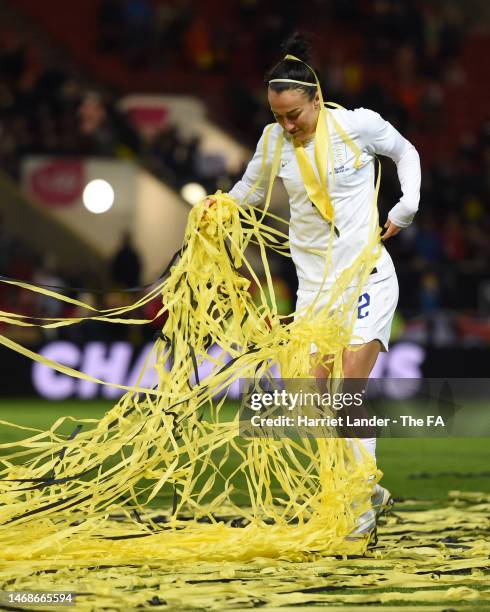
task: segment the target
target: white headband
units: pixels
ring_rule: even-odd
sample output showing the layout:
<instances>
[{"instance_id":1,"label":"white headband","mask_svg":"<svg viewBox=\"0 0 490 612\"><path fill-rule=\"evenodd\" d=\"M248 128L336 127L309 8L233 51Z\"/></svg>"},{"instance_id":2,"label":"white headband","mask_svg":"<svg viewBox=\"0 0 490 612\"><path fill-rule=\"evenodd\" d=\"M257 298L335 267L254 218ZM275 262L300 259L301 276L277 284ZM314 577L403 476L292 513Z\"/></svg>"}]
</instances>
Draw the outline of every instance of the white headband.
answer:
<instances>
[{"instance_id":1,"label":"white headband","mask_svg":"<svg viewBox=\"0 0 490 612\"><path fill-rule=\"evenodd\" d=\"M291 79L273 79L268 82L269 84L274 83L294 83L302 85L317 87L316 83L307 82Z\"/></svg>"}]
</instances>

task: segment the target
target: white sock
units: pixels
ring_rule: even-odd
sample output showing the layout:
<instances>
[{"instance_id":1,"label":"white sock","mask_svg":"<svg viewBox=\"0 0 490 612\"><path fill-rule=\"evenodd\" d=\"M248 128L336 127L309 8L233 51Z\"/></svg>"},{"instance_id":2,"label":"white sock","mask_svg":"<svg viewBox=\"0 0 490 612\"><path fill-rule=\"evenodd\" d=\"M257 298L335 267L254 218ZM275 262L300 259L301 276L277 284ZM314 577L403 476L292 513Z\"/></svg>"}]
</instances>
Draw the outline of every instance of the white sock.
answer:
<instances>
[{"instance_id":1,"label":"white sock","mask_svg":"<svg viewBox=\"0 0 490 612\"><path fill-rule=\"evenodd\" d=\"M358 441L372 456L376 461L376 438L359 438ZM353 451L356 462L361 462L362 458L361 452L357 442L350 438L346 438L349 442Z\"/></svg>"},{"instance_id":2,"label":"white sock","mask_svg":"<svg viewBox=\"0 0 490 612\"><path fill-rule=\"evenodd\" d=\"M359 438L360 442L362 443L364 447L373 457L376 461L376 438Z\"/></svg>"}]
</instances>

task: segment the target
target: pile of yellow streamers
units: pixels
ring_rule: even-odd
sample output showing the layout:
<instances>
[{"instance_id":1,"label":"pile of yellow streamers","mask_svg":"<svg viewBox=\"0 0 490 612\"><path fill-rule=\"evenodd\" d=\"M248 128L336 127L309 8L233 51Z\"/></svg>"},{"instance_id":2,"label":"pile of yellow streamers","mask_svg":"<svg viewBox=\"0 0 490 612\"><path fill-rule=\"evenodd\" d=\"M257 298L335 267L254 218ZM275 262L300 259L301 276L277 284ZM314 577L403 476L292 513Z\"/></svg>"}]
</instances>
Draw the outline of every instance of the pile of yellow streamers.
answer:
<instances>
[{"instance_id":1,"label":"pile of yellow streamers","mask_svg":"<svg viewBox=\"0 0 490 612\"><path fill-rule=\"evenodd\" d=\"M34 432L22 442L0 445L2 452L0 463L0 539L3 558L45 559L54 554L80 555L89 541L114 547L108 536L143 536L131 546L167 549L174 559L198 556L220 559L230 554L248 557L259 555L295 557L306 552L363 552L367 539L352 542L345 539L357 524L358 517L369 508L369 477L377 473L371 461L355 461L351 445L340 439L299 440L239 439L238 416L230 423L219 418L226 396L215 402L213 396L239 378L262 377L277 363L284 378L310 377L309 353L312 341L333 359L335 369L349 340L348 310L320 314L285 324L266 300L257 305L247 290L249 282L238 270L245 267L252 278L256 275L243 254L249 242L255 241L264 255L268 242L279 245L284 236L263 224L263 212L241 209L230 197L217 193L218 203L212 215L199 206L190 213L181 256L160 290L168 317L154 350L159 382L155 389L144 389L136 385L92 428L69 439L57 432L65 418L59 419L48 432ZM164 531L146 510L161 492L172 496L172 512ZM208 348L218 344L223 354L213 358L213 371L203 380L195 380L200 363L209 359ZM225 508L246 521L247 527L235 528L216 519ZM126 517L110 535L107 523L115 515ZM121 320L119 311L100 314L107 320ZM240 491L237 484L246 482L246 491ZM60 364L50 364L68 373ZM245 492L248 507L242 507Z\"/></svg>"},{"instance_id":2,"label":"pile of yellow streamers","mask_svg":"<svg viewBox=\"0 0 490 612\"><path fill-rule=\"evenodd\" d=\"M269 183L263 210L237 203L226 194L216 193L217 204L207 211L202 204L191 210L180 255L165 280L130 307L99 311L67 297L21 283L13 283L89 309L87 318L34 320L14 313L0 313L1 319L13 325L55 327L77 323L88 318L110 322L142 324L146 321L127 318L128 313L159 294L168 317L152 352L159 381L154 389L114 385L128 392L100 421L80 420L71 437L60 431L71 417L60 417L47 432L23 427L28 437L18 442L0 444L0 585L11 590L52 588L70 582L83 591L86 578L101 565L116 568L105 573L118 572L117 589L138 591L138 604L147 600L155 585L171 567L188 563L251 562L258 559L304 562L332 555L365 554L369 537L347 538L370 505L370 491L381 474L366 453L345 440L332 438L245 439L238 436L238 413L231 422L221 416L227 390L237 378L262 378L276 365L282 378L309 378L312 367L310 351L313 341L318 347L316 363L327 359L333 376L342 376L342 352L351 340L358 297L380 253L377 209L374 197L370 239L352 266L340 276L325 307L316 313L314 306L290 323L278 314L273 298L273 285L267 262L268 249L288 255L286 234L266 223L272 186L279 164L283 140L279 138L272 156L268 155L269 130L265 136L262 174L251 193L264 181ZM91 380L96 379L36 354L3 336L0 343L69 375ZM246 256L251 244L262 257L267 295ZM253 300L248 289L252 278L260 288L262 300ZM211 372L200 381L198 367L211 359ZM333 222L325 261L330 261L333 238ZM208 355L212 344L222 349L218 357ZM97 582L97 596L103 596L104 586ZM121 566L133 566L121 577ZM330 118L325 108L325 126ZM345 292L354 285L358 291Z\"/></svg>"}]
</instances>

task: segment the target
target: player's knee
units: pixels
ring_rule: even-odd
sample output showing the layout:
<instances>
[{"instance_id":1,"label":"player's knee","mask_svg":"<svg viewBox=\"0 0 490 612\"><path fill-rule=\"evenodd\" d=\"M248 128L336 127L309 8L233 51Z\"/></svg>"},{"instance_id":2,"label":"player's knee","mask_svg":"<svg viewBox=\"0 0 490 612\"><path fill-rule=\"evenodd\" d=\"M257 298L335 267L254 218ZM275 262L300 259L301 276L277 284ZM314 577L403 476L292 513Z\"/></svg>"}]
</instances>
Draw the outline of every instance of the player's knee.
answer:
<instances>
[{"instance_id":1,"label":"player's knee","mask_svg":"<svg viewBox=\"0 0 490 612\"><path fill-rule=\"evenodd\" d=\"M343 374L344 378L362 378L364 377L362 373L363 369L362 367L359 367L359 364L355 363L355 360L345 360L343 367Z\"/></svg>"},{"instance_id":2,"label":"player's knee","mask_svg":"<svg viewBox=\"0 0 490 612\"><path fill-rule=\"evenodd\" d=\"M357 350L350 350L346 349L343 354L343 374L344 378L360 378L364 379L368 378L373 368L380 350L381 346L378 340L373 340Z\"/></svg>"}]
</instances>

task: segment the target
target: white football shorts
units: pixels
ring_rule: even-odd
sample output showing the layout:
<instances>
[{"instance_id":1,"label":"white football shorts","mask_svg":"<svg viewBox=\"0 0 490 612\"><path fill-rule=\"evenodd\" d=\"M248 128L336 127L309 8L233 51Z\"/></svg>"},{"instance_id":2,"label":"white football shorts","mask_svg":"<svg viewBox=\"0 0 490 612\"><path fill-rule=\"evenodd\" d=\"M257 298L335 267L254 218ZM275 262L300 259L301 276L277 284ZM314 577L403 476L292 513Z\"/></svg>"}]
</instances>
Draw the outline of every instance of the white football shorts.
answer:
<instances>
[{"instance_id":1,"label":"white football shorts","mask_svg":"<svg viewBox=\"0 0 490 612\"><path fill-rule=\"evenodd\" d=\"M388 351L392 322L398 301L399 291L396 273L394 271L390 276L381 280L376 280L376 275L372 275L368 280L359 297L357 309L357 318L353 330L352 344L363 344L375 339L379 340L382 346L382 351ZM298 290L296 306L297 316L301 316L301 311L307 308L314 301L317 291ZM319 297L315 310L320 310L328 301L330 293L326 292ZM316 346L312 343L312 353L316 351Z\"/></svg>"}]
</instances>

